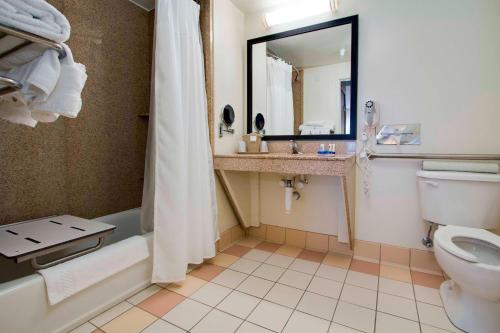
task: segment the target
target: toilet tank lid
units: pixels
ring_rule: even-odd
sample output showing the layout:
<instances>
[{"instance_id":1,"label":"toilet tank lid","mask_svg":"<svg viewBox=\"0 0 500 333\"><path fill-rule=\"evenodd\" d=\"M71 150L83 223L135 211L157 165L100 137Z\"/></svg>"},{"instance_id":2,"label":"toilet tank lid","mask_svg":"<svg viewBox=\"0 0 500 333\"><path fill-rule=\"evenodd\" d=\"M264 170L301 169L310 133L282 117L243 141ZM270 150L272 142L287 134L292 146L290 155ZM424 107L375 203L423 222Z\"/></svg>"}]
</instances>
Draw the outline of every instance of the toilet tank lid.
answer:
<instances>
[{"instance_id":1,"label":"toilet tank lid","mask_svg":"<svg viewBox=\"0 0 500 333\"><path fill-rule=\"evenodd\" d=\"M473 173L469 172L442 171L431 171L419 170L416 175L420 178L436 179L453 180L471 181L494 182L500 182L500 174Z\"/></svg>"}]
</instances>

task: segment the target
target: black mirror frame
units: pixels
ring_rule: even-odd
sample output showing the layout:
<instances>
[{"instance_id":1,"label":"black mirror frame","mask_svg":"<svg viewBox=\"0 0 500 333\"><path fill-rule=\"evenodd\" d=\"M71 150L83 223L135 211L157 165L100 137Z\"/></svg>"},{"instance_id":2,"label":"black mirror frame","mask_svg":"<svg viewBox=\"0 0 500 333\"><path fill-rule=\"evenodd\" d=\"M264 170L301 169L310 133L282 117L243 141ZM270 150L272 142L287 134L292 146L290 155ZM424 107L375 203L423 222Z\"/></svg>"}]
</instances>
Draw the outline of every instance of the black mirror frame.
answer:
<instances>
[{"instance_id":1,"label":"black mirror frame","mask_svg":"<svg viewBox=\"0 0 500 333\"><path fill-rule=\"evenodd\" d=\"M247 133L253 133L253 114L252 110L253 106L252 95L252 46L255 44L297 35L348 24L351 24L351 111L350 134L309 135L266 135L261 139L266 140L356 140L357 136L357 99L358 77L358 15L354 15L309 26L247 40Z\"/></svg>"}]
</instances>

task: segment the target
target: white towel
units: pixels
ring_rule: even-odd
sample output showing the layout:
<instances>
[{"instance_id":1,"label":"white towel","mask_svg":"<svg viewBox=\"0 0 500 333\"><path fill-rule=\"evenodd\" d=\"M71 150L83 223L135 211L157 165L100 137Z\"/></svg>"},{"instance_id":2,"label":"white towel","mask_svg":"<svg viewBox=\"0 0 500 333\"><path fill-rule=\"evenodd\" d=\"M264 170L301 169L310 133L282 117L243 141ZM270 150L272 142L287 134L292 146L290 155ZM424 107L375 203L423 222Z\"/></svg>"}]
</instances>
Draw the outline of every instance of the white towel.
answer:
<instances>
[{"instance_id":1,"label":"white towel","mask_svg":"<svg viewBox=\"0 0 500 333\"><path fill-rule=\"evenodd\" d=\"M32 33L36 35L44 37L58 43L62 43L69 39L71 27L68 21L64 15L51 5L43 0L0 0L0 23L7 26Z\"/></svg>"},{"instance_id":2,"label":"white towel","mask_svg":"<svg viewBox=\"0 0 500 333\"><path fill-rule=\"evenodd\" d=\"M20 124L25 125L31 127L35 127L37 123L31 116L31 112L29 110L25 105L16 103L17 102L6 100L0 100L0 118L16 124Z\"/></svg>"},{"instance_id":3,"label":"white towel","mask_svg":"<svg viewBox=\"0 0 500 333\"><path fill-rule=\"evenodd\" d=\"M490 163L468 162L460 162L438 161L423 161L423 170L442 171L453 171L464 172L487 173L491 173L495 174L499 173L499 167L498 163Z\"/></svg>"},{"instance_id":4,"label":"white towel","mask_svg":"<svg viewBox=\"0 0 500 333\"><path fill-rule=\"evenodd\" d=\"M56 304L73 295L149 257L150 253L146 238L142 236L135 236L105 247L95 252L86 255L52 267L38 271L43 277L46 284L49 303L52 305Z\"/></svg>"},{"instance_id":5,"label":"white towel","mask_svg":"<svg viewBox=\"0 0 500 333\"><path fill-rule=\"evenodd\" d=\"M67 45L63 44L66 52L66 57L62 60L60 74L57 84L53 92L44 100L35 100L31 106L32 113L32 117L36 120L44 122L44 119L50 119L51 116L59 114L71 118L76 118L82 107L82 103L81 94L87 78L86 69L83 64L75 63L71 51Z\"/></svg>"}]
</instances>

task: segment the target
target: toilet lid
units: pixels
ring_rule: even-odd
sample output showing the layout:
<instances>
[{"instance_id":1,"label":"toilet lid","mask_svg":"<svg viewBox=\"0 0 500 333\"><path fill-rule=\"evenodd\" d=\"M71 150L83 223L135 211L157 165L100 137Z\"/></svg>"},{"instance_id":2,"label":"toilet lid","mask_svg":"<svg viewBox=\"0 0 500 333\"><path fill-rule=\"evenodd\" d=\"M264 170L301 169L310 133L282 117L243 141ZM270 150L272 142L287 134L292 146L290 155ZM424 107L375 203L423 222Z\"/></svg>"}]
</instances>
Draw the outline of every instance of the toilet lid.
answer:
<instances>
[{"instance_id":1,"label":"toilet lid","mask_svg":"<svg viewBox=\"0 0 500 333\"><path fill-rule=\"evenodd\" d=\"M446 251L464 260L475 263L482 262L491 265L496 265L488 260L486 262L470 251L467 251L457 245L462 238L464 243L476 241L479 243L486 243L486 246L492 248L491 254L490 252L488 257L497 256L500 251L500 236L483 229L470 228L466 227L447 225L449 226L442 227L437 230L434 235L434 241L442 248ZM479 246L484 249L485 246Z\"/></svg>"}]
</instances>

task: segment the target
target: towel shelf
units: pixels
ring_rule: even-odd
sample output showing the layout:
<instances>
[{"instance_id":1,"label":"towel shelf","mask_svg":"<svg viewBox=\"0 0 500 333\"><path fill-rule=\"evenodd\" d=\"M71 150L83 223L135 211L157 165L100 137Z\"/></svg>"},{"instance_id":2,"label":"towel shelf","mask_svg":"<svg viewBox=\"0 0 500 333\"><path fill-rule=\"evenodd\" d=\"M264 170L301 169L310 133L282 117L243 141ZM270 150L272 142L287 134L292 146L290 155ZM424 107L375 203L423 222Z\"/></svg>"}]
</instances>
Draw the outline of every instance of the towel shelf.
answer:
<instances>
[{"instance_id":1,"label":"towel shelf","mask_svg":"<svg viewBox=\"0 0 500 333\"><path fill-rule=\"evenodd\" d=\"M62 45L48 39L26 32L0 24L0 40L7 36L11 36L20 40L4 44L10 44L10 48L0 50L0 58L3 58L31 44L37 44L47 48L51 48L59 53L59 59L66 57L66 53ZM22 84L10 78L4 76L0 76L0 96L8 94L16 91L22 89Z\"/></svg>"},{"instance_id":2,"label":"towel shelf","mask_svg":"<svg viewBox=\"0 0 500 333\"><path fill-rule=\"evenodd\" d=\"M15 80L8 78L9 77L0 76L0 86L4 86L0 88L0 96L5 95L18 90L22 89L22 84Z\"/></svg>"}]
</instances>

